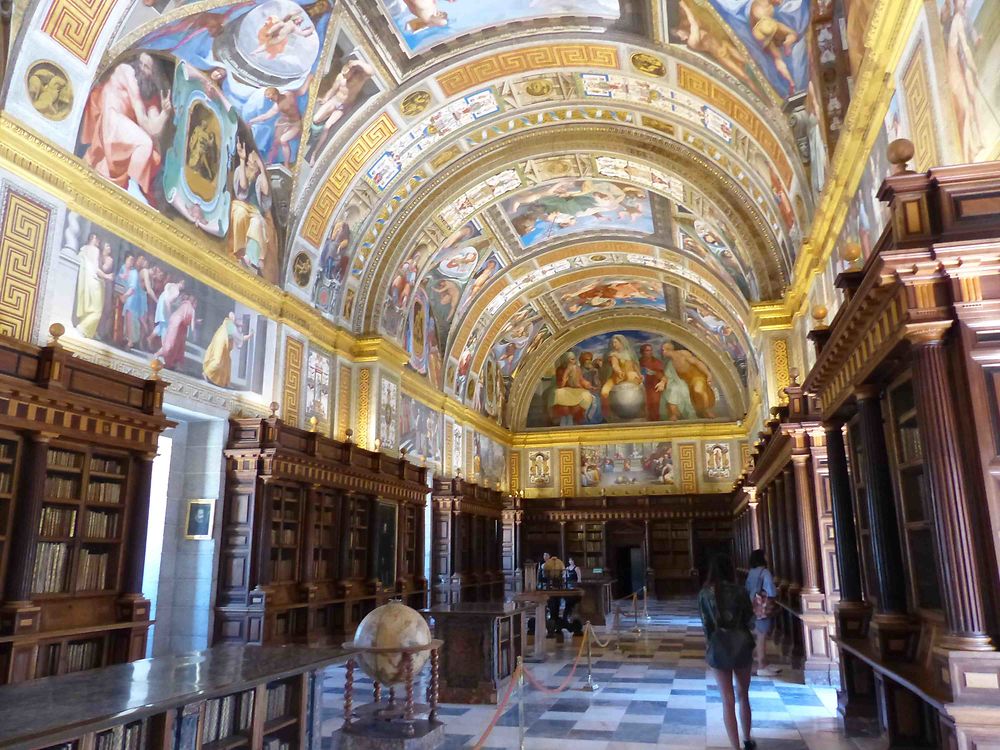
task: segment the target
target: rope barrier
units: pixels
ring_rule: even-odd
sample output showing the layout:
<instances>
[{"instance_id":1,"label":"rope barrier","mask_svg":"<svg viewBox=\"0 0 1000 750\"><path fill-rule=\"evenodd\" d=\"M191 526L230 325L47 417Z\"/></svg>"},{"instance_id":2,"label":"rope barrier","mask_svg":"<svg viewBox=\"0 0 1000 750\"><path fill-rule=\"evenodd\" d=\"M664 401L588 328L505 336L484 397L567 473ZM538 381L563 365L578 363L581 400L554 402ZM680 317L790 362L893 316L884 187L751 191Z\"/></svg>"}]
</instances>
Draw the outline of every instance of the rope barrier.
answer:
<instances>
[{"instance_id":1,"label":"rope barrier","mask_svg":"<svg viewBox=\"0 0 1000 750\"><path fill-rule=\"evenodd\" d=\"M570 671L566 678L560 686L554 689L545 686L540 684L527 668L523 670L526 678L536 689L544 693L551 694L562 692L567 688L578 666L584 651L584 648L587 642L587 637L585 633Z\"/></svg>"},{"instance_id":2,"label":"rope barrier","mask_svg":"<svg viewBox=\"0 0 1000 750\"><path fill-rule=\"evenodd\" d=\"M590 635L593 639L594 643L600 648L608 648L611 644L612 640L609 635L608 641L602 643L594 631L592 626L589 622L587 625Z\"/></svg>"},{"instance_id":3,"label":"rope barrier","mask_svg":"<svg viewBox=\"0 0 1000 750\"><path fill-rule=\"evenodd\" d=\"M497 708L491 720L477 742L474 746L474 750L481 750L507 705L513 692L514 688L518 684L520 676L524 673L524 668L519 656L517 667L512 675L507 691Z\"/></svg>"}]
</instances>

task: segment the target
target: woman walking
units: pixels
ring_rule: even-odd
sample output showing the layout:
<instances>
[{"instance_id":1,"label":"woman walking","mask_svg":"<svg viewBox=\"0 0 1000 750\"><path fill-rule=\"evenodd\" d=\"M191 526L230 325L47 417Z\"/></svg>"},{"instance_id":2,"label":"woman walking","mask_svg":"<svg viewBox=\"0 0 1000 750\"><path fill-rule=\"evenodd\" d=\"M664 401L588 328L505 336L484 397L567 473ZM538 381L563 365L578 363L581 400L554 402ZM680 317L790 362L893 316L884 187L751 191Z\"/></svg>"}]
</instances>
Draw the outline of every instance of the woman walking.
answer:
<instances>
[{"instance_id":1,"label":"woman walking","mask_svg":"<svg viewBox=\"0 0 1000 750\"><path fill-rule=\"evenodd\" d=\"M756 644L755 649L758 676L773 677L781 671L768 665L766 650L767 639L773 627L773 616L774 602L777 592L771 572L768 568L763 549L755 549L751 554L749 562L750 568L746 581L746 589L754 610L755 618L754 635Z\"/></svg>"},{"instance_id":2,"label":"woman walking","mask_svg":"<svg viewBox=\"0 0 1000 750\"><path fill-rule=\"evenodd\" d=\"M706 660L713 673L721 694L724 724L733 750L740 750L741 746L736 713L736 702L738 697L744 750L753 750L757 745L751 738L751 710L749 695L754 644L750 629L754 620L754 614L745 591L736 581L734 565L728 555L717 555L711 562L707 581L699 594L699 608L706 636Z\"/></svg>"}]
</instances>

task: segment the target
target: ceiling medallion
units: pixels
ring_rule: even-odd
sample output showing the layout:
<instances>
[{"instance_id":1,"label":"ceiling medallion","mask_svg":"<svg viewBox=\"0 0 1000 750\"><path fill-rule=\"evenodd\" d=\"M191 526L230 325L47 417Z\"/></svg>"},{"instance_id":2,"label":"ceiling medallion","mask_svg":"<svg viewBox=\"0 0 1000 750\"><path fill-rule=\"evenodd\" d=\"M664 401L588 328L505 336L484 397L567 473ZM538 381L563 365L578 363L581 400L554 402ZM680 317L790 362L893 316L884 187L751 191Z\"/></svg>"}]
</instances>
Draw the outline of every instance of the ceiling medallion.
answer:
<instances>
[{"instance_id":1,"label":"ceiling medallion","mask_svg":"<svg viewBox=\"0 0 1000 750\"><path fill-rule=\"evenodd\" d=\"M664 63L658 58L648 53L642 52L637 52L632 55L630 59L632 64L635 69L645 74L657 77L663 77L666 73L666 69Z\"/></svg>"},{"instance_id":2,"label":"ceiling medallion","mask_svg":"<svg viewBox=\"0 0 1000 750\"><path fill-rule=\"evenodd\" d=\"M32 106L45 118L54 121L60 121L69 114L73 103L73 90L70 78L60 67L52 62L43 60L37 62L30 67L26 75L26 86Z\"/></svg>"},{"instance_id":3,"label":"ceiling medallion","mask_svg":"<svg viewBox=\"0 0 1000 750\"><path fill-rule=\"evenodd\" d=\"M407 117L414 117L424 112L431 102L432 98L430 92L423 90L418 90L407 95L402 101L400 105L400 112Z\"/></svg>"},{"instance_id":4,"label":"ceiling medallion","mask_svg":"<svg viewBox=\"0 0 1000 750\"><path fill-rule=\"evenodd\" d=\"M312 261L308 254L301 252L294 258L292 271L294 280L297 285L301 287L306 287L310 283L312 275Z\"/></svg>"}]
</instances>

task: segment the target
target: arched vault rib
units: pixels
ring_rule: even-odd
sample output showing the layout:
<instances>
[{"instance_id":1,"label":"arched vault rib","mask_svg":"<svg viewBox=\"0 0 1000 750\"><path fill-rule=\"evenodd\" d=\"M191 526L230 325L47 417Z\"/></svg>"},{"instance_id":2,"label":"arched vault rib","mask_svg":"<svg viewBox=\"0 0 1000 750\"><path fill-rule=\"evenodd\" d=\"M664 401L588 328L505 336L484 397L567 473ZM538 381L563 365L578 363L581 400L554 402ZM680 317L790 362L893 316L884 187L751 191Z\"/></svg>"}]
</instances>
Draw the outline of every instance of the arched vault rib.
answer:
<instances>
[{"instance_id":1,"label":"arched vault rib","mask_svg":"<svg viewBox=\"0 0 1000 750\"><path fill-rule=\"evenodd\" d=\"M768 282L762 293L766 298L777 297L787 283L787 259L783 258L770 227L757 208L730 178L712 163L680 145L665 139L611 125L592 126L578 125L564 128L555 128L543 138L530 134L516 134L485 147L420 186L409 201L394 217L368 262L368 270L361 284L365 294L357 307L356 330L377 330L378 307L396 267L385 256L397 237L413 237L439 213L446 199L462 192L453 186L471 187L480 176L532 157L547 157L553 153L598 152L644 160L691 181L700 180L706 194L722 210L730 213L737 236L748 239L751 249L749 258L762 283Z\"/></svg>"},{"instance_id":2,"label":"arched vault rib","mask_svg":"<svg viewBox=\"0 0 1000 750\"><path fill-rule=\"evenodd\" d=\"M744 415L748 407L747 391L743 387L732 361L716 348L710 346L675 321L644 314L629 314L612 317L597 315L549 340L530 355L530 360L522 365L511 391L509 410L512 428L517 431L526 429L527 416L535 386L545 371L561 353L587 338L604 333L623 330L642 330L660 333L670 337L689 349L706 363L714 373L720 373L717 385L737 415Z\"/></svg>"}]
</instances>

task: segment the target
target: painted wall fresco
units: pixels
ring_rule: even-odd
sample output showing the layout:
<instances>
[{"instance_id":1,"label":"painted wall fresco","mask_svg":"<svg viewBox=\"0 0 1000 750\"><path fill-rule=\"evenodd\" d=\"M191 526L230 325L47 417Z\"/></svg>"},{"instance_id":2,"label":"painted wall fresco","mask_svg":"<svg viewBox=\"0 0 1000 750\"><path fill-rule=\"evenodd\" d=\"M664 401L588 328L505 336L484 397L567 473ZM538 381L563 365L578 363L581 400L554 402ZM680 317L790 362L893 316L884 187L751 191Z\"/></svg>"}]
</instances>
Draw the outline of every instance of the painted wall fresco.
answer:
<instances>
[{"instance_id":1,"label":"painted wall fresco","mask_svg":"<svg viewBox=\"0 0 1000 750\"><path fill-rule=\"evenodd\" d=\"M399 409L399 387L397 383L383 375L380 379L379 393L378 426L375 437L381 439L381 446L386 449L395 449L398 445L397 416Z\"/></svg>"},{"instance_id":2,"label":"painted wall fresco","mask_svg":"<svg viewBox=\"0 0 1000 750\"><path fill-rule=\"evenodd\" d=\"M555 295L561 310L568 320L599 310L611 310L623 307L636 307L663 311L666 307L666 289L663 284L632 278L612 278L582 281L562 289Z\"/></svg>"},{"instance_id":3,"label":"painted wall fresco","mask_svg":"<svg viewBox=\"0 0 1000 750\"><path fill-rule=\"evenodd\" d=\"M89 94L78 139L77 153L94 171L165 214L182 217L208 234L225 239L227 257L276 284L282 263L278 225L274 218L272 186L263 159L252 134L218 87L228 79L219 68L204 72L190 64L143 51L124 57L111 66ZM188 32L198 36L208 33L204 28Z\"/></svg>"},{"instance_id":4,"label":"painted wall fresco","mask_svg":"<svg viewBox=\"0 0 1000 750\"><path fill-rule=\"evenodd\" d=\"M332 367L332 361L331 357L310 346L306 361L304 412L307 426L312 417L316 418L321 432L328 434L331 414L330 408L332 389L331 379Z\"/></svg>"},{"instance_id":5,"label":"painted wall fresco","mask_svg":"<svg viewBox=\"0 0 1000 750\"><path fill-rule=\"evenodd\" d=\"M473 481L495 487L506 488L507 478L507 447L478 432L473 432L472 442L473 446Z\"/></svg>"},{"instance_id":6,"label":"painted wall fresco","mask_svg":"<svg viewBox=\"0 0 1000 750\"><path fill-rule=\"evenodd\" d=\"M537 488L549 488L554 487L552 465L552 452L549 448L541 450L532 450L527 452L527 486Z\"/></svg>"},{"instance_id":7,"label":"painted wall fresco","mask_svg":"<svg viewBox=\"0 0 1000 750\"><path fill-rule=\"evenodd\" d=\"M756 278L745 270L732 250L732 242L717 230L685 211L678 210L674 218L679 246L706 263L724 278L728 278L744 297L750 300L759 299L760 293Z\"/></svg>"},{"instance_id":8,"label":"painted wall fresco","mask_svg":"<svg viewBox=\"0 0 1000 750\"><path fill-rule=\"evenodd\" d=\"M268 346L267 319L213 288L181 272L149 252L136 247L75 214L67 214L59 272L53 276L54 320L64 321L74 334L146 364L157 358L168 371L179 372L210 385L231 390L261 393Z\"/></svg>"},{"instance_id":9,"label":"painted wall fresco","mask_svg":"<svg viewBox=\"0 0 1000 750\"><path fill-rule=\"evenodd\" d=\"M594 230L638 232L648 234L654 231L649 192L629 185L605 180L577 179L563 179L543 186L519 192L503 201L502 205L522 243L526 247L575 233Z\"/></svg>"},{"instance_id":10,"label":"painted wall fresco","mask_svg":"<svg viewBox=\"0 0 1000 750\"><path fill-rule=\"evenodd\" d=\"M403 392L400 399L399 414L399 448L406 451L412 459L423 456L428 463L441 464L443 459L442 430L442 418L441 414Z\"/></svg>"},{"instance_id":11,"label":"painted wall fresco","mask_svg":"<svg viewBox=\"0 0 1000 750\"><path fill-rule=\"evenodd\" d=\"M535 0L509 0L503 3L482 2L477 0L442 0L379 0L395 28L405 48L411 51L419 51L462 34L515 21L537 18L567 16L593 16L614 20L619 18L620 10L618 0L562 0L554 3Z\"/></svg>"},{"instance_id":12,"label":"painted wall fresco","mask_svg":"<svg viewBox=\"0 0 1000 750\"><path fill-rule=\"evenodd\" d=\"M705 443L704 448L704 465L706 478L711 482L728 481L731 477L731 470L730 447L728 443Z\"/></svg>"},{"instance_id":13,"label":"painted wall fresco","mask_svg":"<svg viewBox=\"0 0 1000 750\"><path fill-rule=\"evenodd\" d=\"M805 37L810 15L810 0L707 0L670 0L668 4L670 40L712 60L753 89L760 91L760 84L751 62L762 72L767 81L780 96L788 97L805 90L808 78L808 57Z\"/></svg>"},{"instance_id":14,"label":"painted wall fresco","mask_svg":"<svg viewBox=\"0 0 1000 750\"><path fill-rule=\"evenodd\" d=\"M563 426L731 418L731 409L715 385L713 374L707 365L693 353L663 335L639 331L623 331L594 336L579 343L559 356L535 388L527 419L527 427Z\"/></svg>"},{"instance_id":15,"label":"painted wall fresco","mask_svg":"<svg viewBox=\"0 0 1000 750\"><path fill-rule=\"evenodd\" d=\"M673 450L670 442L653 443L624 443L580 448L580 461L579 484L580 488L598 488L658 485L671 488L675 485Z\"/></svg>"}]
</instances>

